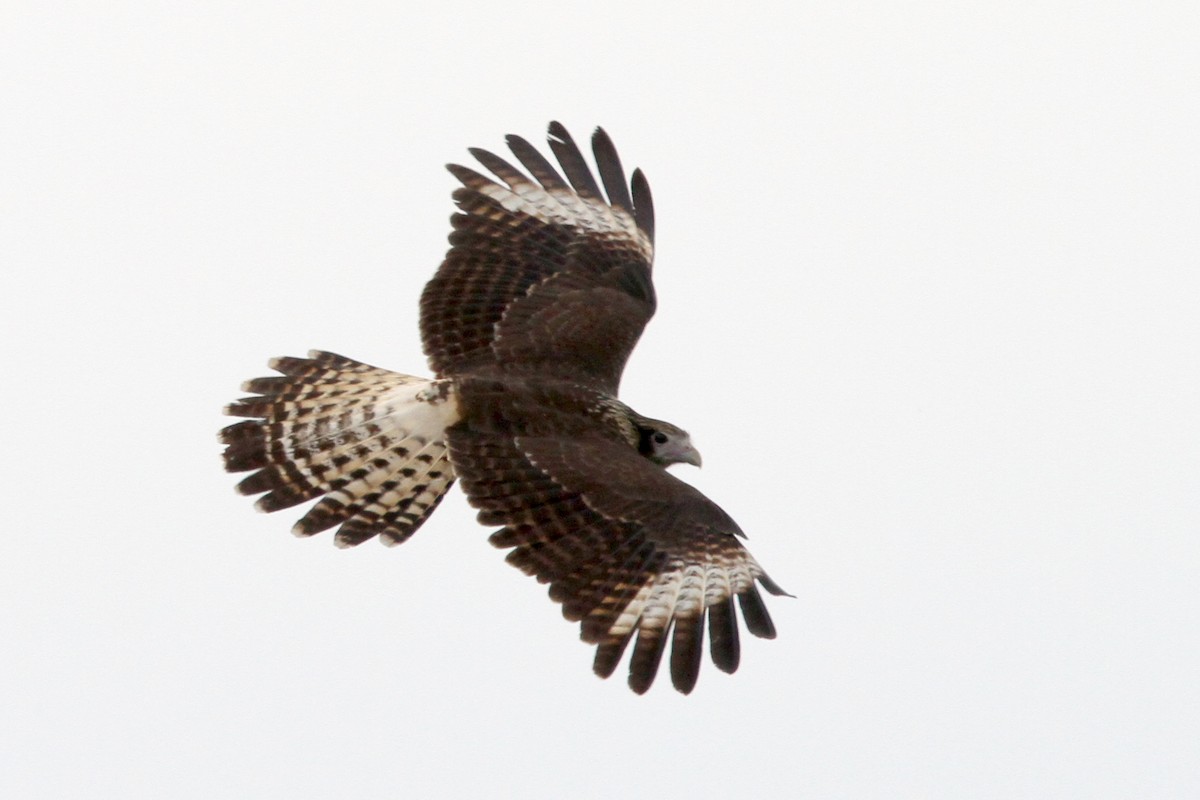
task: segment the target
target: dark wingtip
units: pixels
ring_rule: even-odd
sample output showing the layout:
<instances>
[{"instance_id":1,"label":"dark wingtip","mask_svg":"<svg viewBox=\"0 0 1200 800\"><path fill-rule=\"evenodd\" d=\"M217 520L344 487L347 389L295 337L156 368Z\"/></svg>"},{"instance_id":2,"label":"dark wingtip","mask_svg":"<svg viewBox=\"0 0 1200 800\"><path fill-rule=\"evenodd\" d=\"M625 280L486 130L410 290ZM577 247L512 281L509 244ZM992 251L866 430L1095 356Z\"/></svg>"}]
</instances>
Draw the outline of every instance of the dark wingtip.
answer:
<instances>
[{"instance_id":1,"label":"dark wingtip","mask_svg":"<svg viewBox=\"0 0 1200 800\"><path fill-rule=\"evenodd\" d=\"M644 629L639 631L629 663L629 687L638 694L644 694L654 682L667 644L666 631L651 631Z\"/></svg>"},{"instance_id":2,"label":"dark wingtip","mask_svg":"<svg viewBox=\"0 0 1200 800\"><path fill-rule=\"evenodd\" d=\"M640 695L644 695L653 683L653 676L648 680L639 679L638 676L630 675L628 683L631 690Z\"/></svg>"},{"instance_id":3,"label":"dark wingtip","mask_svg":"<svg viewBox=\"0 0 1200 800\"><path fill-rule=\"evenodd\" d=\"M591 139L592 149L610 205L621 208L629 214L634 214L634 205L619 156L611 139L602 127L596 126Z\"/></svg>"},{"instance_id":4,"label":"dark wingtip","mask_svg":"<svg viewBox=\"0 0 1200 800\"><path fill-rule=\"evenodd\" d=\"M697 682L698 674L691 674L687 679L678 681L673 680L673 686L677 691L686 696L692 692Z\"/></svg>"},{"instance_id":5,"label":"dark wingtip","mask_svg":"<svg viewBox=\"0 0 1200 800\"><path fill-rule=\"evenodd\" d=\"M644 231L652 245L654 241L654 213L652 197L648 181L644 173L640 168L635 168L631 177L632 198L634 206L634 213L636 224Z\"/></svg>"},{"instance_id":6,"label":"dark wingtip","mask_svg":"<svg viewBox=\"0 0 1200 800\"><path fill-rule=\"evenodd\" d=\"M547 137L550 148L562 168L563 173L576 193L585 198L602 199L603 196L593 174L577 144L564 126L555 121L548 125Z\"/></svg>"},{"instance_id":7,"label":"dark wingtip","mask_svg":"<svg viewBox=\"0 0 1200 800\"><path fill-rule=\"evenodd\" d=\"M727 596L724 600L709 607L708 611L709 633L711 658L719 670L730 674L737 670L740 660L740 636L732 598Z\"/></svg>"},{"instance_id":8,"label":"dark wingtip","mask_svg":"<svg viewBox=\"0 0 1200 800\"><path fill-rule=\"evenodd\" d=\"M762 586L771 594L777 596L784 596L795 599L796 596L788 592L781 587L767 575L764 573L757 579Z\"/></svg>"},{"instance_id":9,"label":"dark wingtip","mask_svg":"<svg viewBox=\"0 0 1200 800\"><path fill-rule=\"evenodd\" d=\"M752 584L747 590L737 594L738 601L747 630L754 635L766 639L773 639L777 634L767 609L760 595Z\"/></svg>"},{"instance_id":10,"label":"dark wingtip","mask_svg":"<svg viewBox=\"0 0 1200 800\"><path fill-rule=\"evenodd\" d=\"M517 134L507 134L505 137L505 144L511 149L515 146L517 147L532 148L532 145L523 137Z\"/></svg>"},{"instance_id":11,"label":"dark wingtip","mask_svg":"<svg viewBox=\"0 0 1200 800\"><path fill-rule=\"evenodd\" d=\"M703 647L704 621L702 615L687 619L676 618L674 625L674 633L671 644L670 671L673 687L684 695L690 694L697 682L703 658Z\"/></svg>"},{"instance_id":12,"label":"dark wingtip","mask_svg":"<svg viewBox=\"0 0 1200 800\"><path fill-rule=\"evenodd\" d=\"M505 137L506 144L519 161L542 186L548 189L564 189L568 186L552 165L539 150L523 138L515 134L510 134Z\"/></svg>"}]
</instances>

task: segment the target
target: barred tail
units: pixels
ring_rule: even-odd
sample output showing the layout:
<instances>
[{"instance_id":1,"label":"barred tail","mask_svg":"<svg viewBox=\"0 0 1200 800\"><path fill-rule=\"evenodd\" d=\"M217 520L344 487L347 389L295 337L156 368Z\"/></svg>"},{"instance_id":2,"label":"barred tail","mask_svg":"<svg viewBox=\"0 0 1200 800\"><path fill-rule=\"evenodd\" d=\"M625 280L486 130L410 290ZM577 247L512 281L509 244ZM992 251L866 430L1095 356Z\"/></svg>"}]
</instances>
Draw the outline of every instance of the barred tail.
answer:
<instances>
[{"instance_id":1,"label":"barred tail","mask_svg":"<svg viewBox=\"0 0 1200 800\"><path fill-rule=\"evenodd\" d=\"M247 380L242 390L255 393L224 408L227 415L252 418L233 424L221 431L226 469L231 472L258 470L238 483L238 491L247 496L267 492L255 503L261 511L277 511L325 495L292 528L297 536L308 536L340 525L334 541L341 547L354 546L374 536L393 546L407 540L434 510L455 480L443 433L459 416L457 400L450 382L424 379L379 369L329 352L311 351L307 359L287 357L272 359L269 365L283 375Z\"/></svg>"}]
</instances>

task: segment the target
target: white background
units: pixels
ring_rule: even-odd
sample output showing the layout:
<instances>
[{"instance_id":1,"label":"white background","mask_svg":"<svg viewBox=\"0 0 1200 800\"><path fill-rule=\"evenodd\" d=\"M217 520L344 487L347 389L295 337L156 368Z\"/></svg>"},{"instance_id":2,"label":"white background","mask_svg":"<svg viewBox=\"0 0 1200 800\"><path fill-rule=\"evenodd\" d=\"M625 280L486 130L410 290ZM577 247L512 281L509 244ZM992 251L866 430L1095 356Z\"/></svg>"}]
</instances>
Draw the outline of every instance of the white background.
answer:
<instances>
[{"instance_id":1,"label":"white background","mask_svg":"<svg viewBox=\"0 0 1200 800\"><path fill-rule=\"evenodd\" d=\"M4 522L0 544L0 794L14 798L684 797L959 798L1200 797L1200 58L1200 13L1194 3L850 3L839 1L701 9L649 3L19 3L0 12L0 232ZM273 356L324 348L399 371L423 373L415 301L444 252L454 182L441 166L514 131L540 143L547 121L560 118L583 141L596 123L610 131L626 163L649 173L658 211L659 311L627 370L622 397L640 411L688 427L705 456L705 469L676 468L738 519L757 558L797 599L771 598L779 639L745 641L741 671L728 677L706 664L692 697L675 694L665 677L643 698L590 674L591 653L537 584L504 564L457 489L414 540L395 551L370 543L350 552L287 534L296 513L258 516L219 466L220 407Z\"/></svg>"}]
</instances>

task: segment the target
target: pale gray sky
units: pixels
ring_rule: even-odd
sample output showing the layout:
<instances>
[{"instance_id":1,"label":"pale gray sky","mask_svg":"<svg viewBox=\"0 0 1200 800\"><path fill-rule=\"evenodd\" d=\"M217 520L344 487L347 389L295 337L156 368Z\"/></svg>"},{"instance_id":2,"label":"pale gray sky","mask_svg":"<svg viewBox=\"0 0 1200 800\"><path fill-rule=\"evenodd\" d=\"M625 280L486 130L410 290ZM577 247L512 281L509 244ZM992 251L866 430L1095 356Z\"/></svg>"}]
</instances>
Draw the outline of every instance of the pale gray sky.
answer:
<instances>
[{"instance_id":1,"label":"pale gray sky","mask_svg":"<svg viewBox=\"0 0 1200 800\"><path fill-rule=\"evenodd\" d=\"M708 11L676 4L134 3L9 5L0 15L0 242L7 511L0 571L0 794L10 798L681 797L960 798L1187 797L1200 795L1200 317L1200 12L1194 4L1035 3L820 3L790 9L739 3ZM535 581L506 566L456 489L416 538L395 551L370 543L349 552L287 533L295 514L257 515L219 466L220 407L273 356L324 348L399 371L422 373L416 299L444 253L453 180L441 166L515 133L540 142L548 120L561 119L581 140L598 123L611 133L626 165L648 172L658 211L656 279L661 305L626 373L622 397L641 411L688 427L704 454L705 469L675 468L739 520L755 556L796 599L770 598L780 638L745 641L741 671L728 677L707 664L691 697L675 694L664 674L646 697L590 674L591 653Z\"/></svg>"}]
</instances>

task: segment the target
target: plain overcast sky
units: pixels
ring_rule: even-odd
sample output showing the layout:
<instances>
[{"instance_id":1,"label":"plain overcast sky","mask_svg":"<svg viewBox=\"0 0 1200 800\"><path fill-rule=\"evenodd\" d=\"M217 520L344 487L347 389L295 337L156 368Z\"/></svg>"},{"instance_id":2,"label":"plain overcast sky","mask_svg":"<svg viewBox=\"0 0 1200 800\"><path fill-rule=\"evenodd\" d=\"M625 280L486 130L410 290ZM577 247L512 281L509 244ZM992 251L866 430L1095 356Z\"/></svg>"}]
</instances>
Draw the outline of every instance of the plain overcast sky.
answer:
<instances>
[{"instance_id":1,"label":"plain overcast sky","mask_svg":"<svg viewBox=\"0 0 1200 800\"><path fill-rule=\"evenodd\" d=\"M1200 12L1196 4L821 2L696 9L677 3L8 3L0 14L0 238L5 517L0 574L0 795L15 798L681 797L948 798L1200 797ZM443 255L454 182L441 166L517 132L539 143L551 118L583 138L599 123L611 133L627 167L644 167L657 200L659 309L625 375L623 400L691 430L706 466L674 468L737 518L761 564L797 598L771 598L778 640L747 640L736 676L705 666L692 696L674 693L664 675L645 697L590 674L591 653L535 581L506 566L457 489L409 544L338 551L328 534L301 542L287 532L297 514L257 515L219 465L220 408L274 356L324 348L399 371L422 373L416 298Z\"/></svg>"}]
</instances>

